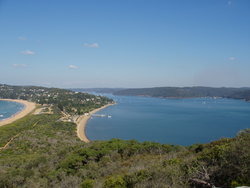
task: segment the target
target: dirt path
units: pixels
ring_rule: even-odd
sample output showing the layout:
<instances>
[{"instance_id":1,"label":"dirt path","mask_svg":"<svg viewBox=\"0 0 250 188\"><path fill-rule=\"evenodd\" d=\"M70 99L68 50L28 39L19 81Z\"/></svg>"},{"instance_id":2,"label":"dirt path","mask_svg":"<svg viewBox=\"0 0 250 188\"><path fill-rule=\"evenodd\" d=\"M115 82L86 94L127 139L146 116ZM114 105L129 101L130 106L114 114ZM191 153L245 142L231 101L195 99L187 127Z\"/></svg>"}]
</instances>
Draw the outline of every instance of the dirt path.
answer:
<instances>
[{"instance_id":1,"label":"dirt path","mask_svg":"<svg viewBox=\"0 0 250 188\"><path fill-rule=\"evenodd\" d=\"M7 148L10 143L17 137L21 134L19 132L18 134L14 136L2 147L0 147L0 151ZM35 123L34 123L32 127L34 127L40 122L38 121Z\"/></svg>"},{"instance_id":2,"label":"dirt path","mask_svg":"<svg viewBox=\"0 0 250 188\"><path fill-rule=\"evenodd\" d=\"M0 147L0 151L7 148L12 141L17 137L18 137L20 133L18 133L18 134L14 136L2 147Z\"/></svg>"}]
</instances>

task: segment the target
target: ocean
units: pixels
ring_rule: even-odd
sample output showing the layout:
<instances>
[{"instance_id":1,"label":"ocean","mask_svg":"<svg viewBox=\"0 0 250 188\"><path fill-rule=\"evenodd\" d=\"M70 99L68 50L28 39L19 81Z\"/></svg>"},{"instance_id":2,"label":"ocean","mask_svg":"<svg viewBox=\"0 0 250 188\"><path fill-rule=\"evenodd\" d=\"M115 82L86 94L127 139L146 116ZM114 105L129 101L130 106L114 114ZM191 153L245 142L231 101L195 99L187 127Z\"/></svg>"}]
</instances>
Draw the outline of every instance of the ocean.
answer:
<instances>
[{"instance_id":1,"label":"ocean","mask_svg":"<svg viewBox=\"0 0 250 188\"><path fill-rule=\"evenodd\" d=\"M2 120L10 117L20 111L24 108L24 105L16 102L4 101L0 100L0 120Z\"/></svg>"},{"instance_id":2,"label":"ocean","mask_svg":"<svg viewBox=\"0 0 250 188\"><path fill-rule=\"evenodd\" d=\"M206 143L225 137L234 137L242 129L250 128L250 103L240 100L217 98L202 98L180 99L170 99L143 97L126 96L121 96L105 95L112 98L118 103L98 112L97 114L109 115L109 117L97 117L93 116L87 123L86 134L90 140L107 140L112 138L116 138L128 140L133 139L140 141L148 141L159 142L165 144L175 144L188 146L189 145L197 143Z\"/></svg>"}]
</instances>

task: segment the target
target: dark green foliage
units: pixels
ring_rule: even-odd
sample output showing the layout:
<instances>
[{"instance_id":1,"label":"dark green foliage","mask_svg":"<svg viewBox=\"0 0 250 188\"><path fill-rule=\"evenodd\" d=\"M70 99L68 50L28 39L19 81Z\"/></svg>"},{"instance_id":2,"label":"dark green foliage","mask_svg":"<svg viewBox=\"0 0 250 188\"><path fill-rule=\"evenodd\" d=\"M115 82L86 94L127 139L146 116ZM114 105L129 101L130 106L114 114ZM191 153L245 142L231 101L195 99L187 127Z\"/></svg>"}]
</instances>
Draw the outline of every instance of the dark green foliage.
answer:
<instances>
[{"instance_id":1,"label":"dark green foliage","mask_svg":"<svg viewBox=\"0 0 250 188\"><path fill-rule=\"evenodd\" d=\"M93 188L94 184L94 180L90 179L88 179L84 180L81 184L81 188Z\"/></svg>"},{"instance_id":2,"label":"dark green foliage","mask_svg":"<svg viewBox=\"0 0 250 188\"><path fill-rule=\"evenodd\" d=\"M228 187L244 185L250 185L249 179L250 169L250 133L249 129L240 132L235 138L229 139L223 139L207 144L200 144L187 147L177 146L148 142L141 143L137 141L133 140L126 141L118 139L114 139L107 141L96 141L86 144L80 141L76 136L76 129L75 124L55 121L61 116L54 114L52 115L31 115L19 120L12 124L0 127L0 137L2 146L9 141L12 136L18 134L12 141L8 147L0 151L0 187L82 187L86 188L97 187L118 187L123 188L127 187L131 188L136 187L160 187L179 188L188 187L205 187L204 182L210 185L214 185L220 187Z\"/></svg>"},{"instance_id":3,"label":"dark green foliage","mask_svg":"<svg viewBox=\"0 0 250 188\"><path fill-rule=\"evenodd\" d=\"M208 183L209 182L217 186L228 187L238 185L250 185L250 150L249 152L250 144L250 135L249 128L239 133L237 137L232 139L223 139L204 145L203 151L196 155L196 160L194 160L196 163L196 171L193 171L193 175L197 177L200 176L201 179L205 180L205 174L209 175ZM203 177L196 172L203 171Z\"/></svg>"},{"instance_id":4,"label":"dark green foliage","mask_svg":"<svg viewBox=\"0 0 250 188\"><path fill-rule=\"evenodd\" d=\"M104 181L104 186L102 187L107 188L126 188L127 186L126 187L126 183L123 179L121 175L120 177L119 175L117 176L113 176L106 178L105 183Z\"/></svg>"},{"instance_id":5,"label":"dark green foliage","mask_svg":"<svg viewBox=\"0 0 250 188\"><path fill-rule=\"evenodd\" d=\"M1 148L0 153L0 187L73 187L89 188L94 187L123 188L144 187L148 188L157 187L181 188L188 187L232 187L246 185L250 186L250 129L242 130L235 138L226 138L207 144L196 144L189 147L178 146L148 142L141 143L135 140L126 141L118 139L114 139L107 141L96 141L86 144L80 141L76 136L76 124L58 121L61 116L61 111L70 114L82 114L112 101L108 99L62 89L35 87L23 87L0 85L0 97L7 98L19 98L33 101L42 104L47 104L53 107L54 114L29 115L9 125L0 127L0 148L10 142L6 148ZM237 89L223 88L210 88L197 87L193 88L155 88L151 94L151 90L133 90L134 94L142 91L151 96L162 97L173 97L230 96ZM246 99L248 92L243 92L232 97Z\"/></svg>"},{"instance_id":6,"label":"dark green foliage","mask_svg":"<svg viewBox=\"0 0 250 188\"><path fill-rule=\"evenodd\" d=\"M126 184L126 187L131 188L136 186L136 184L137 184L144 181L150 181L148 180L152 179L152 174L147 170L140 170L136 172L135 173L123 175L125 176L123 178Z\"/></svg>"}]
</instances>

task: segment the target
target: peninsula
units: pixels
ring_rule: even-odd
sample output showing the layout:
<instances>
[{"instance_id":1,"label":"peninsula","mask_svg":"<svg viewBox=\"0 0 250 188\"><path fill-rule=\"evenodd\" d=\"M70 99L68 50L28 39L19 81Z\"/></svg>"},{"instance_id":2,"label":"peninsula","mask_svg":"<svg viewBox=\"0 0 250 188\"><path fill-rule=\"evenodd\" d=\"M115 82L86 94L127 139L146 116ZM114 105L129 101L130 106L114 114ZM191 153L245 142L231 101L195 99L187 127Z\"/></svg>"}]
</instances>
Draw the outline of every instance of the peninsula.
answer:
<instances>
[{"instance_id":1,"label":"peninsula","mask_svg":"<svg viewBox=\"0 0 250 188\"><path fill-rule=\"evenodd\" d=\"M250 129L240 131L235 138L225 138L206 144L195 144L187 147L183 146L156 143L147 141L141 143L135 140L126 140L114 139L106 141L94 141L86 144L89 140L84 132L87 120L96 112L113 104L112 100L105 97L91 95L74 91L52 88L0 85L0 98L11 99L17 102L25 100L32 101L33 105L35 102L38 106L34 113L0 128L0 187L104 187L108 188L117 187L151 187L231 187L250 185L249 178L249 157Z\"/></svg>"},{"instance_id":2,"label":"peninsula","mask_svg":"<svg viewBox=\"0 0 250 188\"><path fill-rule=\"evenodd\" d=\"M85 142L89 142L89 141L85 133L85 128L87 121L91 116L93 114L102 109L114 104L113 100L106 97L93 95L64 89L52 88L41 87L31 86L13 86L2 84L0 84L0 99L5 100L22 103L26 106L22 111L5 120L0 121L0 126L8 124L14 122L14 121L23 117L28 114L35 109L37 103L39 105L38 109L34 113L35 115L44 114L49 114L53 113L58 114L58 121L68 122L72 122L77 124L77 134L80 139Z\"/></svg>"}]
</instances>

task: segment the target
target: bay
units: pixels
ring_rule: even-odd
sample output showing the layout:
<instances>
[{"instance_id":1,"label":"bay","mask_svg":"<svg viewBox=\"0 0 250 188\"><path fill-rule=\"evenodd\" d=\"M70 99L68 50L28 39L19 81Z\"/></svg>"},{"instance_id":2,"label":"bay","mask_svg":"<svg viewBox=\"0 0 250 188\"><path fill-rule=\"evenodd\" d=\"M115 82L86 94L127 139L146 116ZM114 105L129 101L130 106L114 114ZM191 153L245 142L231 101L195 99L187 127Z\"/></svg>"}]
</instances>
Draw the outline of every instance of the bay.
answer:
<instances>
[{"instance_id":1,"label":"bay","mask_svg":"<svg viewBox=\"0 0 250 188\"><path fill-rule=\"evenodd\" d=\"M121 96L105 95L112 98L118 103L98 112L97 114L111 115L111 118L105 117L97 117L93 116L87 123L86 134L90 140L107 140L113 138L118 138L127 140L132 139L140 141L149 141L158 142L166 144L172 144L189 145L197 143L206 143L225 137L234 137L239 131L250 127L250 103L240 100L220 98L202 98L180 99L168 99L144 97L126 96Z\"/></svg>"},{"instance_id":2,"label":"bay","mask_svg":"<svg viewBox=\"0 0 250 188\"><path fill-rule=\"evenodd\" d=\"M0 100L0 120L3 120L10 117L20 111L24 108L24 105L20 103L15 102L7 101Z\"/></svg>"}]
</instances>

